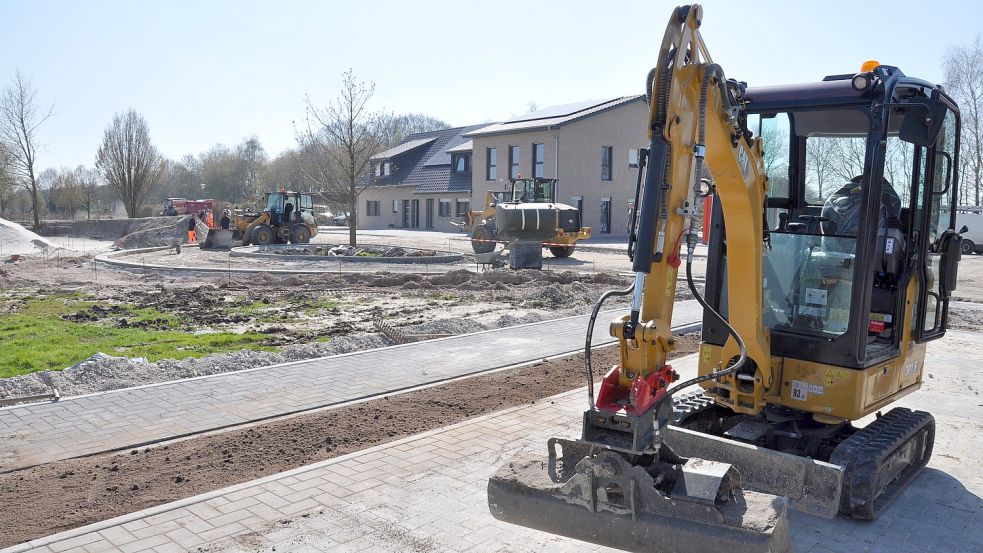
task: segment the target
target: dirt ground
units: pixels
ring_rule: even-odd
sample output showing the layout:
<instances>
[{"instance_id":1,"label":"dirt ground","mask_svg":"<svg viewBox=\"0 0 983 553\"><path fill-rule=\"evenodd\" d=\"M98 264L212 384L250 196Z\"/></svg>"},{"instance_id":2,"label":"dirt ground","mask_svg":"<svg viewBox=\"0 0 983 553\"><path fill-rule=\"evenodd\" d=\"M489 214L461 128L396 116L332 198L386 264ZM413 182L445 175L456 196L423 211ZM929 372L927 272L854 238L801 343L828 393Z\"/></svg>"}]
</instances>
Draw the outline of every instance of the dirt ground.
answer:
<instances>
[{"instance_id":1,"label":"dirt ground","mask_svg":"<svg viewBox=\"0 0 983 553\"><path fill-rule=\"evenodd\" d=\"M536 401L585 384L583 354L579 354L506 371L502 371L344 407L291 417L237 430L191 438L149 448L67 460L0 475L0 505L4 506L4 524L0 526L0 547L10 545L324 460L499 410ZM591 358L596 377L601 375L617 362L617 348L608 347L596 350ZM696 351L699 342L698 335L679 336L672 358Z\"/></svg>"}]
</instances>

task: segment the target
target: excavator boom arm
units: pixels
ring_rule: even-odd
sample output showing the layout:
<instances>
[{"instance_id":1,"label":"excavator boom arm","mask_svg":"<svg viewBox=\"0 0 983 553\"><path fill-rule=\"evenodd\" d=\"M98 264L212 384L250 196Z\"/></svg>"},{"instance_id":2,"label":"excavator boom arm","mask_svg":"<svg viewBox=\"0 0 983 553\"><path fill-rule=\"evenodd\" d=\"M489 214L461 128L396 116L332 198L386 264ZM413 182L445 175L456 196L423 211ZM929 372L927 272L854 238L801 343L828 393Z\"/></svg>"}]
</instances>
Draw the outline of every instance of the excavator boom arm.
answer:
<instances>
[{"instance_id":1,"label":"excavator boom arm","mask_svg":"<svg viewBox=\"0 0 983 553\"><path fill-rule=\"evenodd\" d=\"M762 285L763 207L767 189L761 139L751 137L743 126L740 102L741 85L727 82L720 67L712 63L699 31L703 8L697 5L677 8L670 21L659 55L659 65L650 73L649 152L635 235L633 266L636 276L631 314L611 323L611 334L619 339L621 347L621 386L630 387L634 379L661 371L672 344L670 328L682 245L687 242L690 260L697 238L697 224L702 224L701 182L708 171L725 220L742 221L728 230L728 288L742 293L728 295L728 319L746 344L748 359L742 371L771 384L770 356L767 333L761 322L763 295ZM755 386L756 394L742 400L734 409L757 413L764 405L762 386ZM724 360L738 357L739 346L732 337L725 347Z\"/></svg>"}]
</instances>

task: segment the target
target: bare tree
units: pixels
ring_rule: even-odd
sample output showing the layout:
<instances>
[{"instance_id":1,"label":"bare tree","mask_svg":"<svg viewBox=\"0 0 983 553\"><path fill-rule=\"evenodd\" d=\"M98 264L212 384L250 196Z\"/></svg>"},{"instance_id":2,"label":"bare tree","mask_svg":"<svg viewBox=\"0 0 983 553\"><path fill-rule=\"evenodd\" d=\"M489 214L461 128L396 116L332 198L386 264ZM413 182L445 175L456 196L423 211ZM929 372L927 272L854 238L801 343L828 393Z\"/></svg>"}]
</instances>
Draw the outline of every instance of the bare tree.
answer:
<instances>
[{"instance_id":1,"label":"bare tree","mask_svg":"<svg viewBox=\"0 0 983 553\"><path fill-rule=\"evenodd\" d=\"M53 113L53 106L46 109L41 108L38 103L36 90L32 86L30 80L18 71L15 75L14 83L4 90L0 98L0 146L6 150L10 161L9 167L16 184L27 190L31 198L34 230L40 229L41 194L35 167L37 160L37 152L40 145L38 133L40 127Z\"/></svg>"},{"instance_id":2,"label":"bare tree","mask_svg":"<svg viewBox=\"0 0 983 553\"><path fill-rule=\"evenodd\" d=\"M244 140L236 149L236 153L240 161L241 183L241 197L235 199L239 200L260 194L260 177L267 162L266 152L255 135Z\"/></svg>"},{"instance_id":3,"label":"bare tree","mask_svg":"<svg viewBox=\"0 0 983 553\"><path fill-rule=\"evenodd\" d=\"M354 73L350 70L343 74L340 95L326 107L320 108L315 106L308 95L306 99L308 117L306 128L298 137L302 147L309 148L317 163L316 170L308 176L331 198L342 200L349 212L349 240L351 245L357 245L356 231L358 215L358 196L372 182L368 177L370 170L370 157L382 149L379 130L379 117L368 110L368 103L374 93L374 84L356 81Z\"/></svg>"},{"instance_id":4,"label":"bare tree","mask_svg":"<svg viewBox=\"0 0 983 553\"><path fill-rule=\"evenodd\" d=\"M961 137L961 188L970 187L973 191L973 205L980 205L983 182L983 39L979 34L971 45L950 48L946 53L943 62L944 78L948 92L957 102L960 108L962 128Z\"/></svg>"},{"instance_id":5,"label":"bare tree","mask_svg":"<svg viewBox=\"0 0 983 553\"><path fill-rule=\"evenodd\" d=\"M821 137L810 137L806 150L805 171L806 199L811 202L823 201L827 196L827 186L831 184L836 171L838 152L835 138Z\"/></svg>"},{"instance_id":6,"label":"bare tree","mask_svg":"<svg viewBox=\"0 0 983 553\"><path fill-rule=\"evenodd\" d=\"M49 208L53 213L59 213L63 216L75 219L79 210L82 206L82 192L75 172L66 168L59 170L49 169L42 173L48 183L45 187L47 191L47 197Z\"/></svg>"},{"instance_id":7,"label":"bare tree","mask_svg":"<svg viewBox=\"0 0 983 553\"><path fill-rule=\"evenodd\" d=\"M97 205L99 197L99 177L98 172L80 164L74 171L74 175L79 191L80 207L86 209L86 218L91 219L92 210Z\"/></svg>"},{"instance_id":8,"label":"bare tree","mask_svg":"<svg viewBox=\"0 0 983 553\"><path fill-rule=\"evenodd\" d=\"M151 142L147 122L141 115L131 108L127 112L117 114L110 125L105 131L103 142L97 153L96 166L116 196L123 204L128 216L132 218L137 217L150 192L165 177L166 165L160 154Z\"/></svg>"},{"instance_id":9,"label":"bare tree","mask_svg":"<svg viewBox=\"0 0 983 553\"><path fill-rule=\"evenodd\" d=\"M10 172L10 158L5 148L0 147L0 218L6 218L7 212L12 205L15 196L16 190L14 186L14 179Z\"/></svg>"},{"instance_id":10,"label":"bare tree","mask_svg":"<svg viewBox=\"0 0 983 553\"><path fill-rule=\"evenodd\" d=\"M410 113L401 115L383 114L379 116L377 127L382 148L389 148L404 140L406 136L411 134L441 130L450 128L450 124L430 116L418 113Z\"/></svg>"}]
</instances>

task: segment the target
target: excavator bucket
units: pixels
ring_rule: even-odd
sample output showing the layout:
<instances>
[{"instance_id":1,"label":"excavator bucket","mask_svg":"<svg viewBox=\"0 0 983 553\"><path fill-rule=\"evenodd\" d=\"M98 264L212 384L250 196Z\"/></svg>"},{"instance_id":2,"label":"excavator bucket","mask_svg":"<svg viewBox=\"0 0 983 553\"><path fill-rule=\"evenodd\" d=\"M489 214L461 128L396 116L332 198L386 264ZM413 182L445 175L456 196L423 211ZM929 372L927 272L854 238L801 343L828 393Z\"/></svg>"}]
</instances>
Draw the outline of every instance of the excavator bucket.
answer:
<instances>
[{"instance_id":1,"label":"excavator bucket","mask_svg":"<svg viewBox=\"0 0 983 553\"><path fill-rule=\"evenodd\" d=\"M662 447L657 460L646 467L630 463L622 455L611 450L597 450L584 443L553 438L549 443L549 457L519 455L503 465L489 481L487 490L490 512L499 520L622 550L675 553L715 551L740 552L792 552L785 498L741 490L740 475L729 464L677 457L666 447ZM555 453L558 445L562 454Z\"/></svg>"},{"instance_id":2,"label":"excavator bucket","mask_svg":"<svg viewBox=\"0 0 983 553\"><path fill-rule=\"evenodd\" d=\"M231 249L233 240L233 231L222 229L209 229L201 249Z\"/></svg>"}]
</instances>

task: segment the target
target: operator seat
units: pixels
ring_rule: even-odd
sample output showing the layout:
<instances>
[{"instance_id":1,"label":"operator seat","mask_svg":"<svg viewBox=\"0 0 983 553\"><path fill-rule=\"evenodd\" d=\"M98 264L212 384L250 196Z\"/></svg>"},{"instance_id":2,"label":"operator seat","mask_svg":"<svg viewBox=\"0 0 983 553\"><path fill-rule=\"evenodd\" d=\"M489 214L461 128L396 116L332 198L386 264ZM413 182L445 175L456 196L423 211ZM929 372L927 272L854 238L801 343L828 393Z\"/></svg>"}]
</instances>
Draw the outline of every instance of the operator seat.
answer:
<instances>
[{"instance_id":1,"label":"operator seat","mask_svg":"<svg viewBox=\"0 0 983 553\"><path fill-rule=\"evenodd\" d=\"M877 271L884 274L897 275L905 246L904 235L900 219L902 201L889 181L882 179L881 203L879 211L875 265ZM856 237L860 226L863 185L863 175L855 177L829 197L822 209L823 220L821 227L824 234L842 237Z\"/></svg>"}]
</instances>

